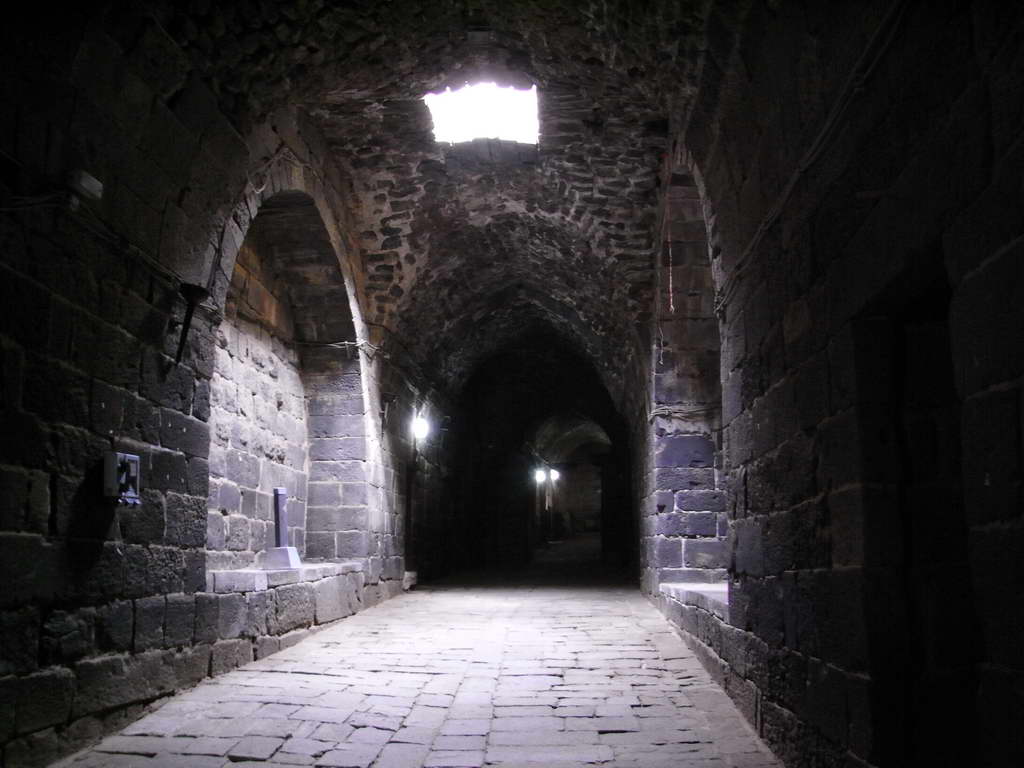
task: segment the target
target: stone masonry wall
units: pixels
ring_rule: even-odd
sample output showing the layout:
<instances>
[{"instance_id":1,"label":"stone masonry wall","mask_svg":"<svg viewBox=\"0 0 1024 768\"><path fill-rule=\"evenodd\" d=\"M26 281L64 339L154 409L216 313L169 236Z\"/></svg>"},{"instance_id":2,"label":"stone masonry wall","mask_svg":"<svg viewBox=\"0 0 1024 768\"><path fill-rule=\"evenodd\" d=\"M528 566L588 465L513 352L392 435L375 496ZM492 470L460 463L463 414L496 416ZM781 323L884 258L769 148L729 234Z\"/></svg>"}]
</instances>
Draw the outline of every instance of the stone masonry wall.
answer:
<instances>
[{"instance_id":1,"label":"stone masonry wall","mask_svg":"<svg viewBox=\"0 0 1024 768\"><path fill-rule=\"evenodd\" d=\"M714 310L715 293L703 209L695 181L685 168L667 168L663 224L664 232L660 268L656 270L658 303L655 312L657 328L653 354L651 440L653 451L653 493L642 501L645 556L644 586L652 595L663 582L705 582L723 580L727 564L724 538L726 531L725 496L718 483L723 468L720 447L721 392L719 382L719 332Z\"/></svg>"},{"instance_id":2,"label":"stone masonry wall","mask_svg":"<svg viewBox=\"0 0 1024 768\"><path fill-rule=\"evenodd\" d=\"M1004 641L1019 636L1020 598L1005 587L1020 580L1021 519L1021 347L1005 340L1021 337L1021 214L1004 203L1017 197L1022 162L1021 13L986 3L938 4L822 5L789 17L755 4L734 26L738 34L714 37L694 109L679 123L677 158L691 157L709 214L722 331L723 443L729 524L729 607L725 621L699 608L687 625L714 654L731 694L787 765L1019 764L1024 753L1015 725L1024 710L1020 648ZM940 504L923 504L934 467L947 465L948 417L922 419L933 437L921 438L921 391L907 398L904 382L933 380L935 392L954 384L964 442L958 477L946 478ZM966 611L957 617L973 629L950 663L945 622L953 605ZM885 351L902 338L936 351L923 378L914 379L918 357ZM934 333L914 323L945 324L952 364L944 367ZM931 709L936 690L964 705L954 712ZM940 283L926 309L913 288ZM920 450L937 452L933 468L921 473Z\"/></svg>"},{"instance_id":3,"label":"stone masonry wall","mask_svg":"<svg viewBox=\"0 0 1024 768\"><path fill-rule=\"evenodd\" d=\"M235 595L206 593L211 391L218 325L235 254L262 199L284 189L309 189L330 217L334 240L344 218L337 174L314 156L316 132L297 130L295 112L284 112L243 139L218 109L214 98L157 22L124 7L107 22L71 12L57 21L31 13L2 30L3 79L0 83L0 198L0 290L6 310L0 315L0 403L4 427L0 441L0 578L6 586L0 604L0 739L5 764L42 765L132 718L144 704L251 657L257 632L236 631L233 619L219 629L220 617L237 608ZM142 506L114 508L101 494L102 454L111 448L141 455ZM186 306L177 288L183 280L213 287L213 299L196 310L180 364L174 359ZM83 167L104 184L103 200L72 207L65 191L69 172ZM245 636L246 644L218 645Z\"/></svg>"},{"instance_id":4,"label":"stone masonry wall","mask_svg":"<svg viewBox=\"0 0 1024 768\"><path fill-rule=\"evenodd\" d=\"M690 168L703 198L721 321L722 486L728 518L729 617L705 622L746 714L791 767L929 763L936 748L944 761L1002 767L1022 764L1022 215L1024 33L1020 4L975 0L957 3L474 3L491 27L485 54L536 69L539 80L587 84L565 98L573 123L560 161L557 143L533 197L509 186L492 200L523 207L468 231L469 213L492 172L464 173L474 190L445 221L450 237L432 242L435 281L458 288L477 256L498 265L487 284L450 312L438 313L427 280L389 279L386 267L374 282L406 329L387 348L396 369L429 359L430 344L444 338L454 351L478 341L462 329L514 329L540 316L574 332L577 346L601 356L607 379L632 397L623 410L636 487L645 499L653 497L655 452L650 449L647 332L634 326L651 305L658 156ZM244 19L237 4L165 3L154 17L139 3L27 6L0 28L0 742L7 762L47 763L137 708L212 671L212 643L196 639L198 604L207 602L205 548L211 382L217 329L236 254L255 216L274 193L300 190L315 200L360 328L366 282L355 233L372 232L364 246L384 267L405 263L430 216L382 221L410 202L402 186L373 190L371 171L354 184L330 158L354 159L345 135L326 142L316 124L339 129L358 111L400 135L410 122L375 105L397 101L397 111L475 58L461 4L264 4ZM895 502L876 491L887 439L908 437L907 417L929 404L877 396L874 373L900 380L900 361L871 355L866 331L880 312L888 329L918 333L892 308L919 271L944 276L938 326L946 325L955 397L947 403L960 423L960 475L948 483L958 556L933 562L909 532L933 531L916 516L926 493L912 463L894 473ZM370 563L399 568L395 470L406 425L381 424L382 393L399 391L381 367L363 380ZM917 585L950 562L970 588L970 674L951 675L944 656L922 663L911 648L946 651L928 644L893 643L903 626L930 641L942 616ZM98 493L98 463L111 446L140 454L143 462L143 506L114 510ZM610 191L576 209L574 184L599 192L615 162L633 157L639 192L618 218L603 218ZM949 727L957 708L908 730L902 720L915 696L936 690L972 713ZM197 311L181 362L174 361L185 308L181 280L211 287L214 298ZM420 177L424 201L443 200L446 181L430 163L404 162L400 179ZM105 184L101 201L70 205L66 179L83 168ZM564 297L597 295L586 316L544 303L550 285ZM412 383L397 396L404 410L423 405L426 380ZM267 107L309 95L323 115ZM530 204L568 206L554 228ZM910 670L907 686L895 686L878 660ZM380 216L346 207L383 193ZM475 358L450 356L451 375L471 370ZM419 338L424 347L400 363L403 339ZM878 431L880 413L902 426ZM913 609L896 625L891 606ZM621 241L625 258L604 260ZM351 44L323 44L352 31ZM629 296L623 312L608 297Z\"/></svg>"},{"instance_id":5,"label":"stone masonry wall","mask_svg":"<svg viewBox=\"0 0 1024 768\"><path fill-rule=\"evenodd\" d=\"M246 567L257 563L257 553L274 545L273 488L288 488L289 543L305 555L308 444L305 393L296 349L286 341L280 339L264 326L246 320L240 315L225 319L218 331L218 342L212 387L210 488L207 539L207 568L211 570Z\"/></svg>"}]
</instances>

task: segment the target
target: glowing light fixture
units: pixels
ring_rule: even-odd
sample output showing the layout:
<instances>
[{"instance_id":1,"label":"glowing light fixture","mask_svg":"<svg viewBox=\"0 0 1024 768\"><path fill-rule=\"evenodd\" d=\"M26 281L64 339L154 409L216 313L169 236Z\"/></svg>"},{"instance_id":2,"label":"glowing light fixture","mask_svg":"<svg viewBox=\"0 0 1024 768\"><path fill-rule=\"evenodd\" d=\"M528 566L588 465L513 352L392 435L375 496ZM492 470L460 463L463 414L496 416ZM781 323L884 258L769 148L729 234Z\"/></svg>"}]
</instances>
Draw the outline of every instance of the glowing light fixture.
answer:
<instances>
[{"instance_id":1,"label":"glowing light fixture","mask_svg":"<svg viewBox=\"0 0 1024 768\"><path fill-rule=\"evenodd\" d=\"M476 138L495 138L531 144L537 144L539 132L536 85L527 90L518 90L511 87L503 88L492 82L466 86L456 91L447 88L443 93L426 95L424 99L433 117L435 141L453 143L470 141Z\"/></svg>"},{"instance_id":2,"label":"glowing light fixture","mask_svg":"<svg viewBox=\"0 0 1024 768\"><path fill-rule=\"evenodd\" d=\"M430 430L429 422L423 416L417 416L412 420L411 429L414 440L422 440L426 438Z\"/></svg>"},{"instance_id":3,"label":"glowing light fixture","mask_svg":"<svg viewBox=\"0 0 1024 768\"><path fill-rule=\"evenodd\" d=\"M560 476L559 470L554 469L549 469L549 476L551 481L557 481Z\"/></svg>"},{"instance_id":4,"label":"glowing light fixture","mask_svg":"<svg viewBox=\"0 0 1024 768\"><path fill-rule=\"evenodd\" d=\"M534 473L534 477L535 481L540 484L546 481L547 475L546 471L542 469L537 469Z\"/></svg>"}]
</instances>

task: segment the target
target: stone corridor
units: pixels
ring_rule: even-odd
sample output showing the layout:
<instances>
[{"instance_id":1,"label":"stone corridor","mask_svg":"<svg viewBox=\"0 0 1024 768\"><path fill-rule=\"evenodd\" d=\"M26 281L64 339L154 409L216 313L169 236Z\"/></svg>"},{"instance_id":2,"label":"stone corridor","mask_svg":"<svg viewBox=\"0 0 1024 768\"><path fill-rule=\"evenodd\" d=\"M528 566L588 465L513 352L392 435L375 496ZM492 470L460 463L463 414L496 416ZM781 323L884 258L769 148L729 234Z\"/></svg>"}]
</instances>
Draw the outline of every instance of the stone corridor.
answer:
<instances>
[{"instance_id":1,"label":"stone corridor","mask_svg":"<svg viewBox=\"0 0 1024 768\"><path fill-rule=\"evenodd\" d=\"M339 622L292 647L176 695L141 720L60 765L78 768L133 766L206 768L297 765L395 768L545 765L564 767L590 765L683 768L767 768L778 764L665 620L633 586L615 584L556 586L535 576L510 584L449 585L413 591Z\"/></svg>"},{"instance_id":2,"label":"stone corridor","mask_svg":"<svg viewBox=\"0 0 1024 768\"><path fill-rule=\"evenodd\" d=\"M116 766L614 766L842 768L1024 768L1024 462L1024 2L888 0L106 0L96 3L12 4L0 40L0 768ZM470 86L518 90L530 107L451 143L426 99ZM580 539L606 567L590 572L565 543ZM464 125L499 114L486 100L466 109ZM510 124L536 121L529 136L504 134Z\"/></svg>"}]
</instances>

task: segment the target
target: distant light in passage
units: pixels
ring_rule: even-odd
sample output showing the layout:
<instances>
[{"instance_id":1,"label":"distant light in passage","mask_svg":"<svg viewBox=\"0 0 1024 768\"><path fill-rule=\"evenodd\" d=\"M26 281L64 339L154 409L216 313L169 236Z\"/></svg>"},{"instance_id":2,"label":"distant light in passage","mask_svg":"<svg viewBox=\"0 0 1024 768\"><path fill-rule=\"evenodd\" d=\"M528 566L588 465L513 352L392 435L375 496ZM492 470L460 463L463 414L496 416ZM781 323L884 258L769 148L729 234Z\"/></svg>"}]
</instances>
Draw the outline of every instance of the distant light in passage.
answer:
<instances>
[{"instance_id":1,"label":"distant light in passage","mask_svg":"<svg viewBox=\"0 0 1024 768\"><path fill-rule=\"evenodd\" d=\"M433 118L435 141L456 143L470 141L476 138L495 138L531 144L538 143L539 129L536 85L527 90L500 87L495 83L479 83L453 91L449 88L439 94L428 94L424 98Z\"/></svg>"},{"instance_id":2,"label":"distant light in passage","mask_svg":"<svg viewBox=\"0 0 1024 768\"><path fill-rule=\"evenodd\" d=\"M549 469L549 476L551 481L555 481L560 477L560 473L555 469Z\"/></svg>"},{"instance_id":3,"label":"distant light in passage","mask_svg":"<svg viewBox=\"0 0 1024 768\"><path fill-rule=\"evenodd\" d=\"M543 469L537 469L534 473L534 477L535 481L539 484L544 483L547 477L547 472Z\"/></svg>"},{"instance_id":4,"label":"distant light in passage","mask_svg":"<svg viewBox=\"0 0 1024 768\"><path fill-rule=\"evenodd\" d=\"M416 416L412 422L411 428L412 434L415 440L422 440L426 438L430 430L429 422L421 416Z\"/></svg>"}]
</instances>

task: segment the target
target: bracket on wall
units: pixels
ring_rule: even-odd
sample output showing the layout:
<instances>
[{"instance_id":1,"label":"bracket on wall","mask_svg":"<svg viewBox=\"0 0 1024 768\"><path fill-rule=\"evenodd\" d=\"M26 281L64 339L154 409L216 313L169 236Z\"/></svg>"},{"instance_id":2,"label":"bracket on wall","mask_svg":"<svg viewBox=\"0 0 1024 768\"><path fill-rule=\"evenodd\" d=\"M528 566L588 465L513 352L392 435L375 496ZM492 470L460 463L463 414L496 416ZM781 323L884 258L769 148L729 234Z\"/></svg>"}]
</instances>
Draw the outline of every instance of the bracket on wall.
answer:
<instances>
[{"instance_id":1,"label":"bracket on wall","mask_svg":"<svg viewBox=\"0 0 1024 768\"><path fill-rule=\"evenodd\" d=\"M139 455L120 452L111 450L105 453L103 471L103 492L105 497L113 499L116 504L132 507L141 506L141 475L140 468L141 464Z\"/></svg>"},{"instance_id":2,"label":"bracket on wall","mask_svg":"<svg viewBox=\"0 0 1024 768\"><path fill-rule=\"evenodd\" d=\"M179 292L187 302L187 307L183 322L175 359L175 363L180 363L195 309L197 305L210 296L209 291L204 287L196 284L182 283L179 288Z\"/></svg>"},{"instance_id":3,"label":"bracket on wall","mask_svg":"<svg viewBox=\"0 0 1024 768\"><path fill-rule=\"evenodd\" d=\"M381 392L380 397L382 404L380 410L381 436L385 433L388 421L390 408L391 404L397 399L397 395L393 393Z\"/></svg>"}]
</instances>

